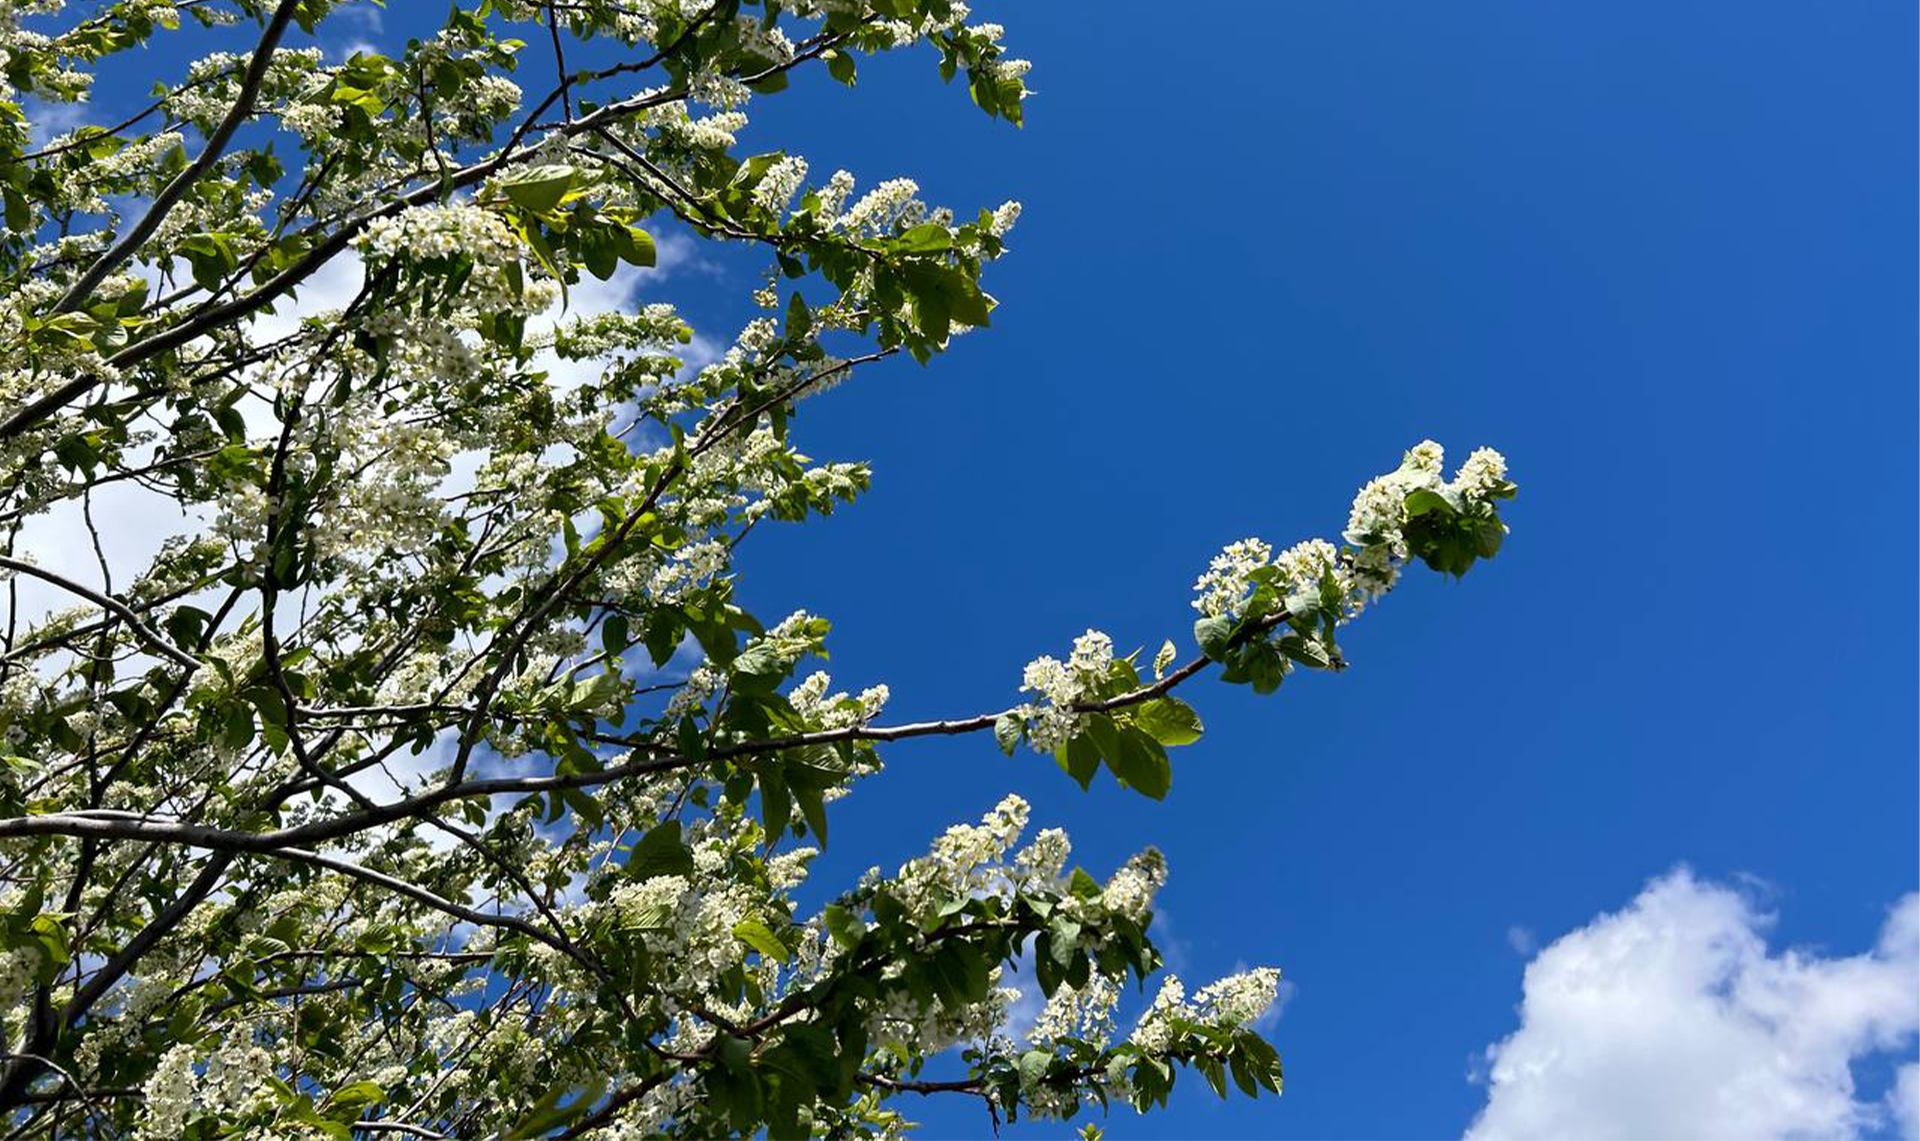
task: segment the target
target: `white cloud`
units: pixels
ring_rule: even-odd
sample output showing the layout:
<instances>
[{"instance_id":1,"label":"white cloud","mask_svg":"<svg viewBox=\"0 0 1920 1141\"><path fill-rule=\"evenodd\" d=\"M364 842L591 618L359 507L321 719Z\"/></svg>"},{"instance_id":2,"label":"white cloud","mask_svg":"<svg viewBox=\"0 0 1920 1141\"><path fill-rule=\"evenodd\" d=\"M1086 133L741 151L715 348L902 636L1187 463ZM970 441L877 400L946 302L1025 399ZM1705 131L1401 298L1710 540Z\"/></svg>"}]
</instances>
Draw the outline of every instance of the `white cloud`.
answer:
<instances>
[{"instance_id":1,"label":"white cloud","mask_svg":"<svg viewBox=\"0 0 1920 1141\"><path fill-rule=\"evenodd\" d=\"M1539 948L1536 934L1529 928L1518 924L1508 928L1506 934L1506 942L1515 953L1522 955L1530 955Z\"/></svg>"},{"instance_id":2,"label":"white cloud","mask_svg":"<svg viewBox=\"0 0 1920 1141\"><path fill-rule=\"evenodd\" d=\"M55 138L87 124L90 105L84 102L64 103L49 103L29 98L25 101L22 109L27 117L29 130L29 148L36 150L44 147Z\"/></svg>"},{"instance_id":3,"label":"white cloud","mask_svg":"<svg viewBox=\"0 0 1920 1141\"><path fill-rule=\"evenodd\" d=\"M1770 955L1763 934L1772 922L1742 892L1697 880L1684 867L1651 882L1625 910L1601 916L1542 950L1526 969L1520 1029L1488 1050L1489 1102L1467 1132L1468 1138L1736 1138L1851 1137L1899 1122L1913 1137L1920 1077L1914 1066L1904 1067L1889 1099L1856 1099L1851 1063L1871 1055L1910 1048L1920 1024L1920 895L1908 895L1893 906L1874 950L1842 959L1788 949Z\"/></svg>"},{"instance_id":4,"label":"white cloud","mask_svg":"<svg viewBox=\"0 0 1920 1141\"><path fill-rule=\"evenodd\" d=\"M1889 1110L1899 1127L1899 1135L1907 1141L1920 1141L1920 1063L1908 1063L1899 1069L1893 1088L1888 1093Z\"/></svg>"}]
</instances>

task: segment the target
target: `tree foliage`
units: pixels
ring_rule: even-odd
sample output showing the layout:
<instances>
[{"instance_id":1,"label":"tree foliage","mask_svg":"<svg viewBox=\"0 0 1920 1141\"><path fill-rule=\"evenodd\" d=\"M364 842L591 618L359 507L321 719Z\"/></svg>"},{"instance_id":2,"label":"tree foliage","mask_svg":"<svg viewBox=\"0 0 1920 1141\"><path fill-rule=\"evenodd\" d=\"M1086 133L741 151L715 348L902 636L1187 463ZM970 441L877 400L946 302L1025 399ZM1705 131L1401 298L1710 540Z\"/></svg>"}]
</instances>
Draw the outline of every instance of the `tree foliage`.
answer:
<instances>
[{"instance_id":1,"label":"tree foliage","mask_svg":"<svg viewBox=\"0 0 1920 1141\"><path fill-rule=\"evenodd\" d=\"M737 153L745 107L811 69L851 86L868 56L916 47L985 114L1020 123L1027 66L953 0L480 0L398 51L329 58L312 44L343 6L320 0L121 0L80 16L45 0L1 5L1 318L11 350L0 375L0 560L13 604L0 660L1 1108L32 1135L176 1137L893 1135L907 1094L978 1097L995 1120L1070 1116L1090 1103L1161 1107L1183 1071L1251 1096L1280 1089L1280 1060L1255 1028L1278 978L1263 968L1194 991L1168 979L1135 1025L1115 1026L1119 994L1160 971L1147 927L1165 865L1152 849L1103 874L1071 866L1067 837L1049 828L1020 845L1028 807L1011 795L977 825L957 825L890 876L873 872L807 916L793 902L839 798L880 767L885 743L965 733L1039 751L1084 787L1104 778L1159 799L1203 724L1176 690L1205 672L1270 693L1295 669L1342 669L1336 635L1417 559L1454 576L1500 548L1505 463L1482 449L1449 481L1430 442L1360 491L1342 543L1234 543L1199 577L1194 657L1122 655L1096 630L1026 668L1023 701L975 717L887 724L885 687L830 693L823 617L750 615L735 598L734 552L755 528L825 515L867 489L865 465L809 460L789 432L806 399L889 356L928 361L995 311L982 274L1002 253L1019 208L931 209L910 180L814 179L800 155ZM583 286L653 264L666 229L764 252L766 313L715 354L670 305L574 307ZM136 563L106 557L92 507L131 493L186 522ZM58 128L101 76L160 66L150 102L122 122ZM1016 977L1048 997L1030 1031L1006 1022Z\"/></svg>"}]
</instances>

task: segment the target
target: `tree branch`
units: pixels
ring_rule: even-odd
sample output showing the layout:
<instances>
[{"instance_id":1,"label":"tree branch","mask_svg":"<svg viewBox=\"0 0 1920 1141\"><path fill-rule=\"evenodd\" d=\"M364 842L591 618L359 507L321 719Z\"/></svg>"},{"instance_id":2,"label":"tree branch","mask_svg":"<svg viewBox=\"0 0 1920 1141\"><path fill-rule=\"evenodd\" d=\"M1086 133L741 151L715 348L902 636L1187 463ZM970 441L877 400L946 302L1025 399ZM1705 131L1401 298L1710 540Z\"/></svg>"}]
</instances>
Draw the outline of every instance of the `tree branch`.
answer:
<instances>
[{"instance_id":1,"label":"tree branch","mask_svg":"<svg viewBox=\"0 0 1920 1141\"><path fill-rule=\"evenodd\" d=\"M198 669L198 660L170 643L153 630L127 605L109 596L32 563L6 556L0 556L0 567L41 579L81 597L120 618L153 650L176 663L189 669Z\"/></svg>"},{"instance_id":2,"label":"tree branch","mask_svg":"<svg viewBox=\"0 0 1920 1141\"><path fill-rule=\"evenodd\" d=\"M258 93L278 44L299 5L301 0L281 0L256 46L241 82L238 97L196 158L164 187L140 221L95 260L54 307L56 312L70 312L82 307L100 283L136 252L159 227L184 194L210 169L223 153L239 125L252 115Z\"/></svg>"}]
</instances>

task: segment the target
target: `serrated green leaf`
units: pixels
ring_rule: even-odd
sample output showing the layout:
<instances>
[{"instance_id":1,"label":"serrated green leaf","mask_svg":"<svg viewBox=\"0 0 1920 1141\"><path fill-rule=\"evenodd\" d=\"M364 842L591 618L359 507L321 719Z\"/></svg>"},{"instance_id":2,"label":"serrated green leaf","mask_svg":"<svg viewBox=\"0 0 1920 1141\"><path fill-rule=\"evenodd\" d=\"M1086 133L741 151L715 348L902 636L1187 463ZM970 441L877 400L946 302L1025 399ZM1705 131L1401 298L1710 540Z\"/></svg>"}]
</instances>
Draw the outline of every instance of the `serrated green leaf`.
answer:
<instances>
[{"instance_id":1,"label":"serrated green leaf","mask_svg":"<svg viewBox=\"0 0 1920 1141\"><path fill-rule=\"evenodd\" d=\"M535 213L546 213L558 206L575 180L576 172L573 167L560 164L548 164L514 171L498 179L495 184L516 204Z\"/></svg>"},{"instance_id":2,"label":"serrated green leaf","mask_svg":"<svg viewBox=\"0 0 1920 1141\"><path fill-rule=\"evenodd\" d=\"M1133 724L1164 746L1173 747L1188 745L1198 740L1205 729L1197 712L1184 702L1172 697L1163 697L1144 702L1135 709L1131 719Z\"/></svg>"},{"instance_id":3,"label":"serrated green leaf","mask_svg":"<svg viewBox=\"0 0 1920 1141\"><path fill-rule=\"evenodd\" d=\"M692 852L681 839L681 823L675 818L659 824L651 829L634 845L625 867L625 872L629 877L642 880L665 875L692 875L694 871Z\"/></svg>"},{"instance_id":4,"label":"serrated green leaf","mask_svg":"<svg viewBox=\"0 0 1920 1141\"><path fill-rule=\"evenodd\" d=\"M764 922L757 918L749 917L733 925L732 932L735 937L774 961L785 962L789 952Z\"/></svg>"}]
</instances>

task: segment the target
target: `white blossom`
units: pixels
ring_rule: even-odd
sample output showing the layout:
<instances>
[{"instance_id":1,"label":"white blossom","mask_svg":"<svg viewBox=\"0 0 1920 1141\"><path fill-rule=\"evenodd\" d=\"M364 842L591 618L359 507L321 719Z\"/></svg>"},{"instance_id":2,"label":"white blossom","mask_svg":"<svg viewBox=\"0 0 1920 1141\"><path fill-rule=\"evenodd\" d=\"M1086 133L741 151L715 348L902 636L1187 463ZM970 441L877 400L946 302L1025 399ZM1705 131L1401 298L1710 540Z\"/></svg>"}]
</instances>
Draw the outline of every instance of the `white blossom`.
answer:
<instances>
[{"instance_id":1,"label":"white blossom","mask_svg":"<svg viewBox=\"0 0 1920 1141\"><path fill-rule=\"evenodd\" d=\"M1230 544L1211 560L1208 570L1196 580L1194 588L1198 595L1191 605L1206 616L1233 615L1245 602L1252 589L1249 576L1253 571L1270 564L1273 549L1259 538L1248 538Z\"/></svg>"},{"instance_id":2,"label":"white blossom","mask_svg":"<svg viewBox=\"0 0 1920 1141\"><path fill-rule=\"evenodd\" d=\"M181 1043L169 1049L145 1084L142 1091L144 1102L141 1121L141 1136L156 1141L169 1141L180 1136L187 1117L193 1109L196 1076L193 1069L193 1053L191 1047Z\"/></svg>"},{"instance_id":3,"label":"white blossom","mask_svg":"<svg viewBox=\"0 0 1920 1141\"><path fill-rule=\"evenodd\" d=\"M805 179L807 164L804 159L796 156L784 156L769 167L755 188L753 194L754 202L763 209L777 214L785 210L794 193Z\"/></svg>"}]
</instances>

